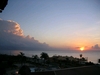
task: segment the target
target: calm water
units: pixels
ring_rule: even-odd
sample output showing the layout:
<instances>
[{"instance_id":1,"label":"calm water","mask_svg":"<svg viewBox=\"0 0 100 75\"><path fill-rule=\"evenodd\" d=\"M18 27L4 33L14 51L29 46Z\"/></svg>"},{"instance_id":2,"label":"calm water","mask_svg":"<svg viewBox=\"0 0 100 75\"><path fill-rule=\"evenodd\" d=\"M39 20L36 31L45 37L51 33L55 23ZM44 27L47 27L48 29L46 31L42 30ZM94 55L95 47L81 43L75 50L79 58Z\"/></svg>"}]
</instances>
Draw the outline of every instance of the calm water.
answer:
<instances>
[{"instance_id":1,"label":"calm water","mask_svg":"<svg viewBox=\"0 0 100 75\"><path fill-rule=\"evenodd\" d=\"M30 68L31 72L35 72L35 68Z\"/></svg>"},{"instance_id":2,"label":"calm water","mask_svg":"<svg viewBox=\"0 0 100 75\"><path fill-rule=\"evenodd\" d=\"M88 58L88 61L93 61L91 62L97 63L98 59L100 59L100 52L63 52L59 51L61 52L57 51L51 52L53 51L49 52L51 51L47 51L46 54L47 52L50 57L54 55L59 55L64 56L68 55L66 56L71 56L79 58L81 57L78 55L82 54L84 58L85 57ZM35 51L28 51L30 52L25 51L25 54L26 52L28 56L32 56L30 55L34 54L32 55L37 54L39 56L41 55L39 54L43 52L39 51L37 52ZM45 51L44 50L44 52L45 52Z\"/></svg>"},{"instance_id":3,"label":"calm water","mask_svg":"<svg viewBox=\"0 0 100 75\"><path fill-rule=\"evenodd\" d=\"M7 52L6 50L6 53L12 54L16 54L15 55L20 53L18 52L22 52L25 53L26 56L33 57L31 56L37 54L39 57L41 53L44 52L48 53L48 54L50 57L54 55L68 56L71 56L79 58L80 56L78 55L82 54L84 56L82 57L87 57L88 59L88 61L93 61L91 62L97 63L97 60L100 59L100 51L98 52L74 52L60 51L24 51L18 50L20 51L14 50L16 51L11 51ZM3 52L5 53L5 51Z\"/></svg>"}]
</instances>

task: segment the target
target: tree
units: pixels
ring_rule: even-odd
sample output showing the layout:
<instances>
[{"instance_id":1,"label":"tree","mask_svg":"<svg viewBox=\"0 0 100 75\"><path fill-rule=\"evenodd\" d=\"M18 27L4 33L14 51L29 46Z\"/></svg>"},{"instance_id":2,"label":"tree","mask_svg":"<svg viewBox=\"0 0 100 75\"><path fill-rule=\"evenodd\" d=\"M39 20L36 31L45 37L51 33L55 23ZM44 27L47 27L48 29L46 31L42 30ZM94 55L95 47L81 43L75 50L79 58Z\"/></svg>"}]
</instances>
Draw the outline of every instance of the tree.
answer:
<instances>
[{"instance_id":1,"label":"tree","mask_svg":"<svg viewBox=\"0 0 100 75\"><path fill-rule=\"evenodd\" d=\"M24 53L23 52L19 52L21 53L17 55L20 57L21 64L24 64L26 61L26 57Z\"/></svg>"},{"instance_id":2,"label":"tree","mask_svg":"<svg viewBox=\"0 0 100 75\"><path fill-rule=\"evenodd\" d=\"M23 75L30 75L31 73L31 71L29 67L25 65L23 66L19 69L19 70L18 74Z\"/></svg>"},{"instance_id":3,"label":"tree","mask_svg":"<svg viewBox=\"0 0 100 75\"><path fill-rule=\"evenodd\" d=\"M36 62L37 62L39 58L38 55L32 55L32 57L36 64Z\"/></svg>"},{"instance_id":4,"label":"tree","mask_svg":"<svg viewBox=\"0 0 100 75\"><path fill-rule=\"evenodd\" d=\"M80 58L82 58L82 54L80 54Z\"/></svg>"},{"instance_id":5,"label":"tree","mask_svg":"<svg viewBox=\"0 0 100 75\"><path fill-rule=\"evenodd\" d=\"M83 61L87 61L87 59L83 57L80 59Z\"/></svg>"},{"instance_id":6,"label":"tree","mask_svg":"<svg viewBox=\"0 0 100 75\"><path fill-rule=\"evenodd\" d=\"M22 56L26 55L22 52L20 52L20 55Z\"/></svg>"},{"instance_id":7,"label":"tree","mask_svg":"<svg viewBox=\"0 0 100 75\"><path fill-rule=\"evenodd\" d=\"M44 58L42 59L46 60L50 57L49 56L47 53L43 52L42 51L41 56L40 58Z\"/></svg>"},{"instance_id":8,"label":"tree","mask_svg":"<svg viewBox=\"0 0 100 75\"><path fill-rule=\"evenodd\" d=\"M0 12L2 12L8 3L8 0L0 0Z\"/></svg>"},{"instance_id":9,"label":"tree","mask_svg":"<svg viewBox=\"0 0 100 75\"><path fill-rule=\"evenodd\" d=\"M98 63L100 63L100 59L98 59Z\"/></svg>"},{"instance_id":10,"label":"tree","mask_svg":"<svg viewBox=\"0 0 100 75\"><path fill-rule=\"evenodd\" d=\"M44 60L44 64L49 58L49 55L47 53L43 52L42 51L40 58L42 58Z\"/></svg>"}]
</instances>

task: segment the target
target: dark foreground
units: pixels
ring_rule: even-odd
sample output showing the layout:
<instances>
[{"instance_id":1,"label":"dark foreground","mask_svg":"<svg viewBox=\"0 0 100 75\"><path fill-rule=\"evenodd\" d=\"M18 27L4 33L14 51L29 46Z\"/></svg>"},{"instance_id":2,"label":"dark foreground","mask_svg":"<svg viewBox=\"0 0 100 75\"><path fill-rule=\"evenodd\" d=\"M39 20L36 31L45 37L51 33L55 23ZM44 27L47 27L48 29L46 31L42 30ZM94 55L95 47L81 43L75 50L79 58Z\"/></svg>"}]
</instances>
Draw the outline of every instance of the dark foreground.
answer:
<instances>
[{"instance_id":1,"label":"dark foreground","mask_svg":"<svg viewBox=\"0 0 100 75\"><path fill-rule=\"evenodd\" d=\"M86 66L88 67L83 67L71 68L60 70L53 71L41 72L34 72L30 74L33 75L100 75L100 66Z\"/></svg>"}]
</instances>

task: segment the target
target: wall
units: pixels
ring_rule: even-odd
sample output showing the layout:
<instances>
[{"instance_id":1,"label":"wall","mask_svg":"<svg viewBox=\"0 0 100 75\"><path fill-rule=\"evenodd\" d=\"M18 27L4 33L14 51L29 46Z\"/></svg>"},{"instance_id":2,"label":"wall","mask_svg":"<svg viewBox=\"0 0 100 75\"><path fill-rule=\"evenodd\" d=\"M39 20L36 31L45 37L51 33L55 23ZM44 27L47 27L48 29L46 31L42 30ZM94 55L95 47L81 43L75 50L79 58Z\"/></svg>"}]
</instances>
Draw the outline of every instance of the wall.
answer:
<instances>
[{"instance_id":1,"label":"wall","mask_svg":"<svg viewBox=\"0 0 100 75\"><path fill-rule=\"evenodd\" d=\"M53 71L41 72L34 72L30 74L33 75L100 75L100 66L89 66L87 67L83 67L71 68L60 70Z\"/></svg>"}]
</instances>

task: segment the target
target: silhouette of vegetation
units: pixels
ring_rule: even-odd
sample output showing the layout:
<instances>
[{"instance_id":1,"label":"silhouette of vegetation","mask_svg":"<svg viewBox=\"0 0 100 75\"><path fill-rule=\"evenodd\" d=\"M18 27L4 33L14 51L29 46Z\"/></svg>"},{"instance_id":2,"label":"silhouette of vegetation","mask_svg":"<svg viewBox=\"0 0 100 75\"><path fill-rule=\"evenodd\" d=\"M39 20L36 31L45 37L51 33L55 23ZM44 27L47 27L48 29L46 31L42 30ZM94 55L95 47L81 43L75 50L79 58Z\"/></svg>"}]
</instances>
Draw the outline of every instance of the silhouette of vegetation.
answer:
<instances>
[{"instance_id":1,"label":"silhouette of vegetation","mask_svg":"<svg viewBox=\"0 0 100 75\"><path fill-rule=\"evenodd\" d=\"M8 0L0 0L0 12L2 12L8 3Z\"/></svg>"},{"instance_id":2,"label":"silhouette of vegetation","mask_svg":"<svg viewBox=\"0 0 100 75\"><path fill-rule=\"evenodd\" d=\"M82 58L82 54L80 54L80 58Z\"/></svg>"},{"instance_id":3,"label":"silhouette of vegetation","mask_svg":"<svg viewBox=\"0 0 100 75\"><path fill-rule=\"evenodd\" d=\"M47 53L43 52L41 54L41 58L44 58L42 59L46 60L50 57L49 56Z\"/></svg>"},{"instance_id":4,"label":"silhouette of vegetation","mask_svg":"<svg viewBox=\"0 0 100 75\"><path fill-rule=\"evenodd\" d=\"M38 63L39 58L38 55L32 55L32 57L35 63Z\"/></svg>"},{"instance_id":5,"label":"silhouette of vegetation","mask_svg":"<svg viewBox=\"0 0 100 75\"><path fill-rule=\"evenodd\" d=\"M44 65L46 63L49 58L49 55L47 53L43 52L42 51L40 58L42 58L44 61Z\"/></svg>"},{"instance_id":6,"label":"silhouette of vegetation","mask_svg":"<svg viewBox=\"0 0 100 75\"><path fill-rule=\"evenodd\" d=\"M85 66L90 65L94 65L94 63L92 62L88 62L82 55L81 58L76 58L72 56L63 56L57 55L59 56L55 55L51 57L49 57L49 55L47 53L43 52L40 54L40 58L38 55L32 55L32 57L26 57L24 53L22 52L21 51L18 55L14 55L0 54L0 61L1 59L0 63L0 67L3 68L14 68L12 69L17 68L19 67L15 64L21 64L21 66L28 64L31 64L31 66L40 67L46 68L51 66L61 68L59 69L74 67Z\"/></svg>"},{"instance_id":7,"label":"silhouette of vegetation","mask_svg":"<svg viewBox=\"0 0 100 75\"><path fill-rule=\"evenodd\" d=\"M5 68L0 68L0 75L5 75L6 73L6 72Z\"/></svg>"},{"instance_id":8,"label":"silhouette of vegetation","mask_svg":"<svg viewBox=\"0 0 100 75\"><path fill-rule=\"evenodd\" d=\"M31 71L29 67L25 65L20 68L18 73L21 75L30 75L31 73Z\"/></svg>"},{"instance_id":9,"label":"silhouette of vegetation","mask_svg":"<svg viewBox=\"0 0 100 75\"><path fill-rule=\"evenodd\" d=\"M100 59L98 59L98 63L100 63Z\"/></svg>"},{"instance_id":10,"label":"silhouette of vegetation","mask_svg":"<svg viewBox=\"0 0 100 75\"><path fill-rule=\"evenodd\" d=\"M22 52L21 51L19 55L18 53L18 57L21 59L19 59L22 65L26 62L26 57L24 53Z\"/></svg>"}]
</instances>

